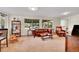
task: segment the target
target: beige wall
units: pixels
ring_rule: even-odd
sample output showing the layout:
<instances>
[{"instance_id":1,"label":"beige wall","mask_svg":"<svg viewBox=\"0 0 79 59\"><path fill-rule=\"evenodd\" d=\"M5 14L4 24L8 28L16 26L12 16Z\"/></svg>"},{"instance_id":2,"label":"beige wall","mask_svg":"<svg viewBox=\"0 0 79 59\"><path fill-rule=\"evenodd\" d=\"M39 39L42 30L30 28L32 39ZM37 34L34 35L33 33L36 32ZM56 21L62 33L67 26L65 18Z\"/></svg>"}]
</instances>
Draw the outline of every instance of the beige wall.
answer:
<instances>
[{"instance_id":1,"label":"beige wall","mask_svg":"<svg viewBox=\"0 0 79 59\"><path fill-rule=\"evenodd\" d=\"M26 35L27 34L27 30L26 32L24 25L25 26L24 22L24 18L33 18L31 19L36 18L41 20L43 18L34 17L30 17L18 16L11 16L7 18L6 17L6 21L5 19L6 25L5 23L6 27L10 28L9 29L10 34L9 32L10 35L11 31L11 21L14 17L19 18L17 19L21 21L21 35ZM79 15L75 15L73 16L68 17L62 19L65 20L66 20L66 25L69 29L67 30L71 33L73 26L74 25L79 25ZM53 20L53 27L55 30L56 26L57 26L61 24L61 19L55 18L50 19ZM7 20L8 20L8 21L7 22ZM40 23L41 25L41 22ZM7 24L8 24L8 25L7 26Z\"/></svg>"},{"instance_id":2,"label":"beige wall","mask_svg":"<svg viewBox=\"0 0 79 59\"><path fill-rule=\"evenodd\" d=\"M59 26L60 24L61 19L59 18L54 18L53 21L53 26L54 30L56 30L56 26Z\"/></svg>"},{"instance_id":3,"label":"beige wall","mask_svg":"<svg viewBox=\"0 0 79 59\"><path fill-rule=\"evenodd\" d=\"M27 35L27 31L26 31L24 26L25 26L24 22L24 18L32 18L32 19L36 17L30 17L18 16L8 16L10 17L6 17L5 23L5 27L9 29L9 34L11 34L11 21L12 21L14 17L19 18L17 19L21 21L21 35ZM63 20L66 20L66 25L69 29L69 31L72 31L73 25L78 24L79 26L79 15L76 15L74 16L63 18ZM56 26L57 26L61 24L61 19L56 18L54 18L50 20L53 20L53 27L55 30ZM43 18L39 18L41 21L42 19ZM38 16L37 18L38 20ZM41 25L41 22L40 23ZM8 25L7 26L7 24L8 24ZM41 28L41 27L40 26L40 28Z\"/></svg>"},{"instance_id":4,"label":"beige wall","mask_svg":"<svg viewBox=\"0 0 79 59\"><path fill-rule=\"evenodd\" d=\"M11 33L11 21L12 21L14 17L17 18L19 18L17 19L21 21L21 35L27 35L27 31L25 29L24 18L29 18L33 19L37 18L35 19L40 19L40 21L44 18L33 17L29 17L21 16L9 16L8 19L8 21L6 20L7 23L6 22L6 27L7 25L9 30L9 36ZM57 25L60 25L60 20L58 19L50 19L53 20L53 24L54 22L53 27L55 29ZM40 24L40 29L42 25L42 22L40 22L41 25ZM7 24L8 23L8 25Z\"/></svg>"},{"instance_id":5,"label":"beige wall","mask_svg":"<svg viewBox=\"0 0 79 59\"><path fill-rule=\"evenodd\" d=\"M21 22L21 35L27 35L27 30L25 29L24 18L32 18L33 20L33 17L29 17L19 16L10 16L9 19L9 26L8 26L10 33L8 34L11 34L11 21L12 21L14 17L18 19L16 20L20 20ZM34 16L34 18L35 18L35 17Z\"/></svg>"},{"instance_id":6,"label":"beige wall","mask_svg":"<svg viewBox=\"0 0 79 59\"><path fill-rule=\"evenodd\" d=\"M79 15L76 15L68 17L68 29L70 30L67 30L71 33L74 25L79 25Z\"/></svg>"}]
</instances>

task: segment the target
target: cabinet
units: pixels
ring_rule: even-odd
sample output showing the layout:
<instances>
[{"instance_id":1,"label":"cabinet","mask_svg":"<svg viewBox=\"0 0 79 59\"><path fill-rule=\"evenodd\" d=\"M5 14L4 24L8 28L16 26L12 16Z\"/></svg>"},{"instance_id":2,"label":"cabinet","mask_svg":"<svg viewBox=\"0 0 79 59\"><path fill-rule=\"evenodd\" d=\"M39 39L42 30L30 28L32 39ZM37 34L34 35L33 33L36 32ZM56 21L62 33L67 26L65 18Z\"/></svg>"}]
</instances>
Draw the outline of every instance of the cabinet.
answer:
<instances>
[{"instance_id":1,"label":"cabinet","mask_svg":"<svg viewBox=\"0 0 79 59\"><path fill-rule=\"evenodd\" d=\"M21 36L21 21L12 21L12 29L11 30L12 34L15 34L17 36Z\"/></svg>"}]
</instances>

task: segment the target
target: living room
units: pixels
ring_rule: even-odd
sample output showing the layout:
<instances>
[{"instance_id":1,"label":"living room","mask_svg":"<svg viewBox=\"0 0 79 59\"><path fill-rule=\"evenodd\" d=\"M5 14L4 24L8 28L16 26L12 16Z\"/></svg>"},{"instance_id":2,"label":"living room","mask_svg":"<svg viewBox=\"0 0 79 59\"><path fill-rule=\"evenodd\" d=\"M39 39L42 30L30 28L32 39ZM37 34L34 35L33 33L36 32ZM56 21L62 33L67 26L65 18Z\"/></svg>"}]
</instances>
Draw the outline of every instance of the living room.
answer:
<instances>
[{"instance_id":1,"label":"living room","mask_svg":"<svg viewBox=\"0 0 79 59\"><path fill-rule=\"evenodd\" d=\"M1 47L1 51L12 52L20 52L35 51L35 52L37 51L40 52L38 51L42 52L47 51L51 52L49 51L56 52L63 52L67 51L64 49L68 49L66 47L67 43L66 45L66 35L67 35L71 36L72 30L74 25L79 25L79 11L78 13L79 8L77 7L0 7L0 15L1 13L0 19L1 23L0 24L2 26L0 26L2 30L1 31L6 28L8 29L8 47L3 46L5 45L5 40L2 42ZM19 31L19 33L18 34L14 32L16 32ZM16 36L20 35L19 36L19 37ZM18 24L20 25L17 25ZM17 29L18 28L20 29Z\"/></svg>"}]
</instances>

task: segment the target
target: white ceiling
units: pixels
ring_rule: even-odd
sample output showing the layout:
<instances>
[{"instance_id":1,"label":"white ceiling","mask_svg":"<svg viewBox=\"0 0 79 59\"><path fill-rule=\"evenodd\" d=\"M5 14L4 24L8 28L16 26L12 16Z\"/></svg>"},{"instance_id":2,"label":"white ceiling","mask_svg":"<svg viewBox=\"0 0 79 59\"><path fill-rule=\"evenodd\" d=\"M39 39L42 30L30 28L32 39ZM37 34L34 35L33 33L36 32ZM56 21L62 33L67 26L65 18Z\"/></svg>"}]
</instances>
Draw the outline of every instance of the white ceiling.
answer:
<instances>
[{"instance_id":1,"label":"white ceiling","mask_svg":"<svg viewBox=\"0 0 79 59\"><path fill-rule=\"evenodd\" d=\"M79 14L79 7L38 7L38 10L36 11L32 11L27 8L29 7L0 7L0 11L3 12L7 13L7 14L11 15L24 16L33 16L46 17L53 17L62 16L64 15L60 15L65 12L70 12L70 14L66 16L74 15Z\"/></svg>"}]
</instances>

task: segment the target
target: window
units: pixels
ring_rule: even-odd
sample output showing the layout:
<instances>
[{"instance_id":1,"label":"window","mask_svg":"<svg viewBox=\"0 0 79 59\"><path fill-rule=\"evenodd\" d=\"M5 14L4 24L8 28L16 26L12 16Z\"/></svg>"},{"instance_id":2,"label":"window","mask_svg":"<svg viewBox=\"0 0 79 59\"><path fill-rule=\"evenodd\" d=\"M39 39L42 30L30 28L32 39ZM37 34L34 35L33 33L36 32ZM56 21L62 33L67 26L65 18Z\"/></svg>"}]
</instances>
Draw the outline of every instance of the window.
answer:
<instances>
[{"instance_id":1,"label":"window","mask_svg":"<svg viewBox=\"0 0 79 59\"><path fill-rule=\"evenodd\" d=\"M61 26L66 26L66 21L65 20L61 20Z\"/></svg>"},{"instance_id":2,"label":"window","mask_svg":"<svg viewBox=\"0 0 79 59\"><path fill-rule=\"evenodd\" d=\"M52 28L53 24L50 20L43 20L42 22L43 28Z\"/></svg>"},{"instance_id":3,"label":"window","mask_svg":"<svg viewBox=\"0 0 79 59\"><path fill-rule=\"evenodd\" d=\"M5 22L3 18L1 16L0 19L0 28L4 28L5 26Z\"/></svg>"},{"instance_id":4,"label":"window","mask_svg":"<svg viewBox=\"0 0 79 59\"><path fill-rule=\"evenodd\" d=\"M64 31L65 30L66 30L67 27L66 20L61 19L63 20L61 20L61 25Z\"/></svg>"},{"instance_id":5,"label":"window","mask_svg":"<svg viewBox=\"0 0 79 59\"><path fill-rule=\"evenodd\" d=\"M39 27L39 19L24 19L25 26L26 28L33 27L31 28Z\"/></svg>"}]
</instances>

